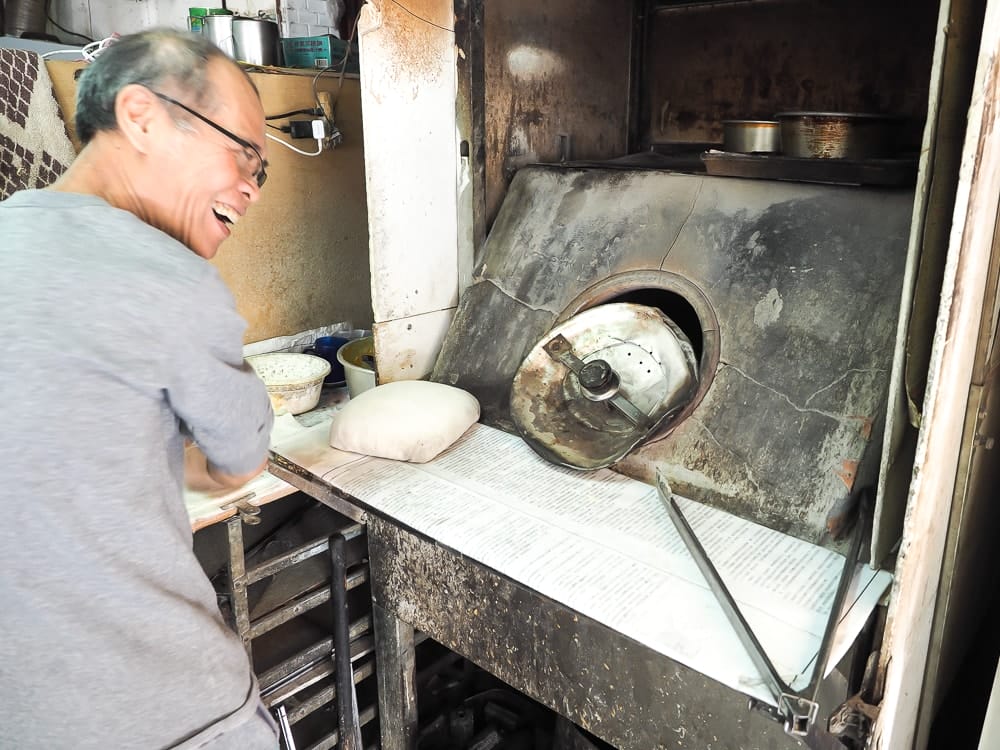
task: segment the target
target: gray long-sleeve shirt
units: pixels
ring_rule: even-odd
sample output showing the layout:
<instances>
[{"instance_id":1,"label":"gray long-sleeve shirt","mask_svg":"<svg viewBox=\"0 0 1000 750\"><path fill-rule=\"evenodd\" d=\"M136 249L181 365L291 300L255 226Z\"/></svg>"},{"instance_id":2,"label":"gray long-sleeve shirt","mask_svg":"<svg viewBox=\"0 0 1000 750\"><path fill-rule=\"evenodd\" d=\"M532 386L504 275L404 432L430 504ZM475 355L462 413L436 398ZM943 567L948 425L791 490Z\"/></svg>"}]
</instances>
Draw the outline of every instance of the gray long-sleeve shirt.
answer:
<instances>
[{"instance_id":1,"label":"gray long-sleeve shirt","mask_svg":"<svg viewBox=\"0 0 1000 750\"><path fill-rule=\"evenodd\" d=\"M183 431L189 432L214 464L228 473L249 473L265 458L273 416L264 386L241 357L244 323L215 268L166 235L93 196L29 190L0 203L0 421L3 490L0 494L0 704L4 718L0 748L125 748L202 747L222 730L240 727L242 748L274 747L273 735L247 739L245 727L259 704L246 653L219 615L213 590L192 552L192 534L183 502Z\"/></svg>"}]
</instances>

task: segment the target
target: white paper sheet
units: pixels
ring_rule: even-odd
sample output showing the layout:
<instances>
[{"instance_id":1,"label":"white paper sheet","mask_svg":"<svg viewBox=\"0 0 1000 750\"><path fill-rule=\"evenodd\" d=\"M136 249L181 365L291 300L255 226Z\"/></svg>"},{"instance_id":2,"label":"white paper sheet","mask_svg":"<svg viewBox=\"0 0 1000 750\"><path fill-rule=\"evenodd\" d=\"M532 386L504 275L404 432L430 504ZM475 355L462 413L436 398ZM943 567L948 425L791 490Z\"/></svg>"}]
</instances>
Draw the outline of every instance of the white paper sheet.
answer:
<instances>
[{"instance_id":1,"label":"white paper sheet","mask_svg":"<svg viewBox=\"0 0 1000 750\"><path fill-rule=\"evenodd\" d=\"M773 700L670 520L654 488L607 470L586 473L557 467L541 459L518 437L476 424L451 448L428 464L411 464L350 454L327 447L328 424L321 424L275 446L275 450L386 515L445 545L730 687L772 704ZM796 690L809 682L844 560L840 555L691 500L678 497L678 503L781 676ZM846 612L841 618L830 668L844 655L891 582L890 574L857 566Z\"/></svg>"}]
</instances>

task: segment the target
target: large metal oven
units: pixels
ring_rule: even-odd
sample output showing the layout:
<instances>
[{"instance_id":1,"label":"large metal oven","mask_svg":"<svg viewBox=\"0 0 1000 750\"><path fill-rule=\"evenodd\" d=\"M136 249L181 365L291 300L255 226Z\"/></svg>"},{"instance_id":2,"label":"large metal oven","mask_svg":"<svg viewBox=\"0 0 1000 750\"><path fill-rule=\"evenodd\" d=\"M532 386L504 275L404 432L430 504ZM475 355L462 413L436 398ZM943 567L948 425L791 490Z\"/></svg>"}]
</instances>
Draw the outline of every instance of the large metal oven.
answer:
<instances>
[{"instance_id":1,"label":"large metal oven","mask_svg":"<svg viewBox=\"0 0 1000 750\"><path fill-rule=\"evenodd\" d=\"M511 388L523 360L547 333L587 311L622 302L658 309L681 329L697 355L699 385L679 415L650 433L613 468L648 482L661 469L675 487L698 499L812 542L842 550L838 526L851 516L854 489L871 485L877 497L867 558L897 575L872 648L873 744L894 748L926 745L934 715L956 672L984 578L971 572L997 561L982 541L997 527L996 514L975 493L992 418L989 406L992 277L987 274L972 331L948 330L960 253L991 242L964 222L977 196L990 192L973 163L987 158L992 109L982 95L997 38L988 2L838 3L802 0L494 3L425 1L408 5L409 19L391 3L377 4L361 27L363 65L387 86L371 91L365 108L369 185L394 199L371 211L376 348L383 380L426 377L466 387L481 399L485 421L512 431ZM899 113L907 124L899 139L914 168L892 184L787 174L728 176L708 173L727 118L765 119L792 110ZM969 339L975 399L947 399L947 390L969 394L968 370L951 384L933 380L961 335ZM387 144L404 110L419 123L398 146ZM937 398L970 410L968 418L933 410ZM949 430L952 446L929 453L934 430Z\"/></svg>"}]
</instances>

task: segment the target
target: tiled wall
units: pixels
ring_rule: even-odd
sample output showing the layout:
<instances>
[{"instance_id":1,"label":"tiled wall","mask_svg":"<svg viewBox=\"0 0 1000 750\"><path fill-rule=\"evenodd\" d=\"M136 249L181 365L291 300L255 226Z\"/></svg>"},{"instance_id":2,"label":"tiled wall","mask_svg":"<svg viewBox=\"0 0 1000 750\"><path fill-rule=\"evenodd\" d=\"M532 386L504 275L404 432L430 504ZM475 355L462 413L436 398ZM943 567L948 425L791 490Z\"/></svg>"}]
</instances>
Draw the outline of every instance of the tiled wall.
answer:
<instances>
[{"instance_id":1,"label":"tiled wall","mask_svg":"<svg viewBox=\"0 0 1000 750\"><path fill-rule=\"evenodd\" d=\"M288 37L311 36L325 34L332 34L339 37L339 21L344 9L342 0L280 0L281 16L281 36Z\"/></svg>"}]
</instances>

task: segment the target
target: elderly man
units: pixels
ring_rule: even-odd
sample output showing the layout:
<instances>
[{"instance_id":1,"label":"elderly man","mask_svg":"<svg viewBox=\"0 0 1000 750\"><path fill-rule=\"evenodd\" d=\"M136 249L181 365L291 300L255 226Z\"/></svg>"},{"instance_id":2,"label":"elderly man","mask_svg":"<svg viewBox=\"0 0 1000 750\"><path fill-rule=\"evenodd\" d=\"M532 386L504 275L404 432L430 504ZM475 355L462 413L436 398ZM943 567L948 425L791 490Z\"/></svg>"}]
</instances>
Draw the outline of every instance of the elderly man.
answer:
<instances>
[{"instance_id":1,"label":"elderly man","mask_svg":"<svg viewBox=\"0 0 1000 750\"><path fill-rule=\"evenodd\" d=\"M0 746L25 749L92 748L275 748L274 724L262 708L245 649L221 619L213 590L193 554L191 531L182 498L185 438L192 438L207 457L206 475L218 484L237 487L263 469L273 417L265 388L241 357L244 323L217 272L207 263L259 194L266 176L264 115L256 90L246 75L206 40L163 30L124 37L84 71L79 83L75 128L85 148L64 176L47 190L19 192L0 205L0 330L5 350L0 362L4 482L0 531Z\"/></svg>"}]
</instances>

